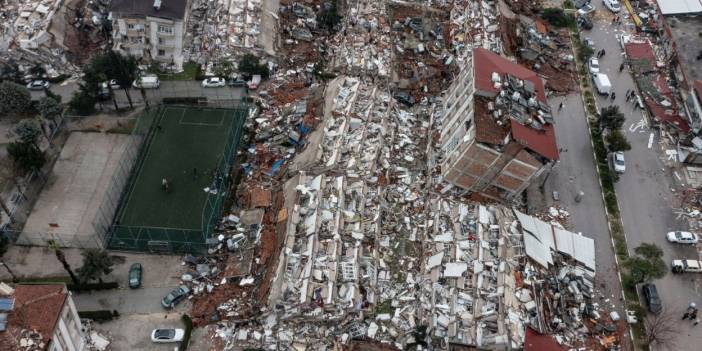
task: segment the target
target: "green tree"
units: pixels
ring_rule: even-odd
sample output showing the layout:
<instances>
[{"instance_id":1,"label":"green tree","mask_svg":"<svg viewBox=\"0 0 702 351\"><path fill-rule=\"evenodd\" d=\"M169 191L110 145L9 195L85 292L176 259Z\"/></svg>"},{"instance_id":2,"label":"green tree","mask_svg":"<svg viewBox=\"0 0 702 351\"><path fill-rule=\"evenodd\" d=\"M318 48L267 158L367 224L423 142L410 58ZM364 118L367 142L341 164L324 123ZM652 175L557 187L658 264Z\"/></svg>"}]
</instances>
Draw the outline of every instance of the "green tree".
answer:
<instances>
[{"instance_id":1,"label":"green tree","mask_svg":"<svg viewBox=\"0 0 702 351\"><path fill-rule=\"evenodd\" d=\"M240 60L238 64L238 68L240 72L250 75L254 75L256 74L260 75L264 78L268 77L270 72L267 65L260 63L259 58L252 54L245 54Z\"/></svg>"},{"instance_id":2,"label":"green tree","mask_svg":"<svg viewBox=\"0 0 702 351\"><path fill-rule=\"evenodd\" d=\"M218 62L214 69L214 72L216 76L227 78L231 77L234 71L234 66L233 62L230 61L225 59Z\"/></svg>"},{"instance_id":3,"label":"green tree","mask_svg":"<svg viewBox=\"0 0 702 351\"><path fill-rule=\"evenodd\" d=\"M92 114L95 110L95 105L97 101L96 96L89 93L81 89L81 90L74 92L73 96L68 105L74 113L84 116Z\"/></svg>"},{"instance_id":4,"label":"green tree","mask_svg":"<svg viewBox=\"0 0 702 351\"><path fill-rule=\"evenodd\" d=\"M573 24L575 20L572 15L566 14L563 9L557 8L544 8L541 13L541 18L545 20L550 24L556 27L561 28L569 26Z\"/></svg>"},{"instance_id":5,"label":"green tree","mask_svg":"<svg viewBox=\"0 0 702 351\"><path fill-rule=\"evenodd\" d=\"M0 82L0 114L17 113L24 113L30 111L32 107L31 104L31 95L27 88L21 85L7 81Z\"/></svg>"},{"instance_id":6,"label":"green tree","mask_svg":"<svg viewBox=\"0 0 702 351\"><path fill-rule=\"evenodd\" d=\"M631 149L631 145L630 144L624 135L619 129L611 131L605 138L605 141L607 144L609 151L614 152L627 151Z\"/></svg>"},{"instance_id":7,"label":"green tree","mask_svg":"<svg viewBox=\"0 0 702 351\"><path fill-rule=\"evenodd\" d=\"M60 116L63 111L62 107L58 101L52 97L47 96L41 99L37 105L37 109L42 117L48 120L56 121L54 120Z\"/></svg>"},{"instance_id":8,"label":"green tree","mask_svg":"<svg viewBox=\"0 0 702 351\"><path fill-rule=\"evenodd\" d=\"M18 83L22 83L24 79L22 74L19 69L19 67L16 62L11 60L4 63L0 63L0 82L5 81L13 82Z\"/></svg>"},{"instance_id":9,"label":"green tree","mask_svg":"<svg viewBox=\"0 0 702 351\"><path fill-rule=\"evenodd\" d=\"M10 142L7 147L7 151L17 168L25 172L35 171L40 169L45 164L46 160L44 152L40 150L37 146L31 143L19 142Z\"/></svg>"},{"instance_id":10,"label":"green tree","mask_svg":"<svg viewBox=\"0 0 702 351\"><path fill-rule=\"evenodd\" d=\"M337 0L325 1L322 6L322 10L318 13L317 18L317 22L321 27L326 29L330 32L335 32L338 28L339 23L343 17L339 14L338 9Z\"/></svg>"},{"instance_id":11,"label":"green tree","mask_svg":"<svg viewBox=\"0 0 702 351\"><path fill-rule=\"evenodd\" d=\"M623 125L625 121L625 117L623 113L619 109L619 105L611 105L600 109L600 119L601 125L605 128L612 130L620 129Z\"/></svg>"},{"instance_id":12,"label":"green tree","mask_svg":"<svg viewBox=\"0 0 702 351\"><path fill-rule=\"evenodd\" d=\"M102 249L96 249L86 249L81 252L83 259L83 264L81 268L79 268L77 272L81 282L86 283L92 280L97 280L102 283L102 277L112 272L114 263L112 256L110 256L108 252Z\"/></svg>"},{"instance_id":13,"label":"green tree","mask_svg":"<svg viewBox=\"0 0 702 351\"><path fill-rule=\"evenodd\" d=\"M42 133L41 126L39 122L35 119L31 118L21 119L12 129L13 134L17 135L21 142L24 143L36 145L37 141Z\"/></svg>"},{"instance_id":14,"label":"green tree","mask_svg":"<svg viewBox=\"0 0 702 351\"><path fill-rule=\"evenodd\" d=\"M635 284L647 282L661 278L667 273L667 266L663 260L663 251L656 244L648 243L644 243L634 249L635 254L629 258L624 262L625 266L629 269L630 273L629 273Z\"/></svg>"}]
</instances>

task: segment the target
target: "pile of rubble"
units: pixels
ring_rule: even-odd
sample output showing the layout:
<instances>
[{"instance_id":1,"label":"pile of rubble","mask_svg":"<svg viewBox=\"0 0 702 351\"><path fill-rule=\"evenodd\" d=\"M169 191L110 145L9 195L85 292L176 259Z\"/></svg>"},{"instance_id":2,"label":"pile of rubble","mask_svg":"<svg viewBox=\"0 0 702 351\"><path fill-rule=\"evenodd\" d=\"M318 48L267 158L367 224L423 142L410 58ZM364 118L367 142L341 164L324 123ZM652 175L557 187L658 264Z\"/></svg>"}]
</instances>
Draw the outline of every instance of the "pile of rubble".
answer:
<instances>
[{"instance_id":1,"label":"pile of rubble","mask_svg":"<svg viewBox=\"0 0 702 351\"><path fill-rule=\"evenodd\" d=\"M262 86L247 127L251 135L237 207L258 210L258 221L245 221L237 210L223 220L209 263L193 264L192 285L199 294L194 307L198 323L213 324L210 334L218 349L229 350L239 347L321 350L336 348L370 349L377 345L387 350L412 348L446 349L453 345L516 349L524 346L529 330L554 335L562 345L595 349L616 344L623 327L610 302L598 294L594 285L594 241L563 229L570 214L556 207L537 218L503 206L489 207L433 191L436 131L443 114L442 85L478 46L502 52L498 8L491 2L454 1L390 2L357 1L349 3L339 32L330 36L316 26L317 1L281 3L280 33L286 58L268 83ZM319 79L326 67L340 76L327 81ZM397 90L408 91L408 96L398 96ZM330 57L321 63L316 61L323 55ZM588 249L575 252L576 244Z\"/></svg>"},{"instance_id":2,"label":"pile of rubble","mask_svg":"<svg viewBox=\"0 0 702 351\"><path fill-rule=\"evenodd\" d=\"M32 66L41 65L50 79L65 75L73 75L79 73L79 63L87 59L93 51L107 43L106 36L102 34L103 21L107 21L109 0L94 1L56 0L39 0L35 1L7 1L2 8L3 27L0 33L0 50L3 54L0 62L8 64L17 64L20 71L27 74Z\"/></svg>"}]
</instances>

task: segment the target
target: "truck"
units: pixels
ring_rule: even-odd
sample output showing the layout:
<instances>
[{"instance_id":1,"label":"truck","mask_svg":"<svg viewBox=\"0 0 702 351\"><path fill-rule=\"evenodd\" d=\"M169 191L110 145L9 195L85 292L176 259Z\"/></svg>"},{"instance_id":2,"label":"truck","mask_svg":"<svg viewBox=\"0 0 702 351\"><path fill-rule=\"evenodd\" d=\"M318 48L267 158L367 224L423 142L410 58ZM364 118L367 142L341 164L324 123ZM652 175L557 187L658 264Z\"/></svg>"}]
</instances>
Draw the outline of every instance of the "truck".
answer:
<instances>
[{"instance_id":1,"label":"truck","mask_svg":"<svg viewBox=\"0 0 702 351\"><path fill-rule=\"evenodd\" d=\"M253 75L251 79L247 84L248 84L248 88L253 90L257 89L257 88L260 83L262 78L261 75Z\"/></svg>"},{"instance_id":2,"label":"truck","mask_svg":"<svg viewBox=\"0 0 702 351\"><path fill-rule=\"evenodd\" d=\"M608 77L606 74L598 73L593 75L593 80L596 87L597 91L600 95L609 95L612 91L612 86Z\"/></svg>"},{"instance_id":3,"label":"truck","mask_svg":"<svg viewBox=\"0 0 702 351\"><path fill-rule=\"evenodd\" d=\"M672 260L672 273L702 273L702 261L687 259L681 259L677 260Z\"/></svg>"}]
</instances>

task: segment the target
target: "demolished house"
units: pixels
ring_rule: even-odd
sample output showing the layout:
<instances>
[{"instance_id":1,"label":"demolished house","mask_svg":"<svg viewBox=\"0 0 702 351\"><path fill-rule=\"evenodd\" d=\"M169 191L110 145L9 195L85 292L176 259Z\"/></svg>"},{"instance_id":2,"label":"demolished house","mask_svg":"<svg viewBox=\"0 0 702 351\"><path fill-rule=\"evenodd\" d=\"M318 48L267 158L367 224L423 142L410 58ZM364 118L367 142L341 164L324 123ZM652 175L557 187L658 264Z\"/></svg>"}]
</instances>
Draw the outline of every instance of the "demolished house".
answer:
<instances>
[{"instance_id":1,"label":"demolished house","mask_svg":"<svg viewBox=\"0 0 702 351\"><path fill-rule=\"evenodd\" d=\"M455 187L459 189L458 193L469 196L473 194L496 201L511 201L544 171L548 171L559 156L555 133L554 118L546 99L544 84L536 73L482 48L473 50L472 64L467 66L450 86L445 96L444 108L446 112L441 121L439 141L441 148L441 175L443 182L439 191L445 192Z\"/></svg>"},{"instance_id":2,"label":"demolished house","mask_svg":"<svg viewBox=\"0 0 702 351\"><path fill-rule=\"evenodd\" d=\"M654 121L668 126L682 134L686 134L690 131L690 127L684 116L684 110L676 101L675 94L671 89L665 63L659 60L650 41L638 41L632 40L624 44L627 60L633 72L634 79L642 94L634 97L636 106L643 109L644 105L650 113Z\"/></svg>"}]
</instances>

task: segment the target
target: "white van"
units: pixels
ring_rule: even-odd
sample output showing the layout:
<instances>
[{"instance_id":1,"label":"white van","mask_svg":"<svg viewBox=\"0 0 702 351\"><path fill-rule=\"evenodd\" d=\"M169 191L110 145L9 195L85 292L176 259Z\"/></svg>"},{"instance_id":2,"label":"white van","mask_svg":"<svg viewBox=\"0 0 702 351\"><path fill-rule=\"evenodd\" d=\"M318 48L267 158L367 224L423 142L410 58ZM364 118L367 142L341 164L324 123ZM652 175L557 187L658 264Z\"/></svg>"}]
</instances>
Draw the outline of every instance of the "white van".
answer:
<instances>
[{"instance_id":1,"label":"white van","mask_svg":"<svg viewBox=\"0 0 702 351\"><path fill-rule=\"evenodd\" d=\"M139 78L133 82L132 86L137 89L142 87L146 89L155 89L159 88L160 84L160 80L159 80L158 76L152 75L146 75Z\"/></svg>"},{"instance_id":2,"label":"white van","mask_svg":"<svg viewBox=\"0 0 702 351\"><path fill-rule=\"evenodd\" d=\"M612 90L612 86L608 77L606 74L598 73L593 75L593 80L595 84L598 93L602 95L608 95L610 94Z\"/></svg>"}]
</instances>

